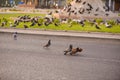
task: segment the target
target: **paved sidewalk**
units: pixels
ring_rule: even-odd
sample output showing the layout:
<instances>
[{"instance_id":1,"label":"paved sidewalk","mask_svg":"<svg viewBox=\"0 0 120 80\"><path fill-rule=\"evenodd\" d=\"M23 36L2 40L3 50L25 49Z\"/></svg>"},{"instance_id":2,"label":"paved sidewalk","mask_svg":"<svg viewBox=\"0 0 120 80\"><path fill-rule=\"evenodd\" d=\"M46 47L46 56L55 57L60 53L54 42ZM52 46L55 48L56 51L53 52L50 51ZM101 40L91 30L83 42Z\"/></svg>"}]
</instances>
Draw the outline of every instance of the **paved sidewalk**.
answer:
<instances>
[{"instance_id":1,"label":"paved sidewalk","mask_svg":"<svg viewBox=\"0 0 120 80\"><path fill-rule=\"evenodd\" d=\"M78 37L93 38L108 39L116 39L120 40L120 34L105 33L93 32L87 33L89 32L79 32L67 31L69 32L63 31L54 31L46 30L48 31L42 30L40 30L36 29L38 30L32 29L25 29L27 30L21 29L6 29L0 28L0 32L6 32L11 33L16 32L24 34L32 34L45 35L58 36L73 37Z\"/></svg>"}]
</instances>

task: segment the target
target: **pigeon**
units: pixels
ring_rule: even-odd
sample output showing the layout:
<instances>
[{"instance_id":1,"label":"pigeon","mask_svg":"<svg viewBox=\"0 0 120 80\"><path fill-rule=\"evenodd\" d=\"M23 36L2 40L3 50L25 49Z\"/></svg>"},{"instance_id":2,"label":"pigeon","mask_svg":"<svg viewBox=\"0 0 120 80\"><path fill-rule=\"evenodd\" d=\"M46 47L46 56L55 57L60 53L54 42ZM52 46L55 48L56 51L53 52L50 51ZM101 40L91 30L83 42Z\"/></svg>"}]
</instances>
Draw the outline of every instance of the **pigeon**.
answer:
<instances>
[{"instance_id":1,"label":"pigeon","mask_svg":"<svg viewBox=\"0 0 120 80\"><path fill-rule=\"evenodd\" d=\"M76 11L73 10L70 12L74 13Z\"/></svg>"},{"instance_id":2,"label":"pigeon","mask_svg":"<svg viewBox=\"0 0 120 80\"><path fill-rule=\"evenodd\" d=\"M15 20L14 23L15 25L19 25L19 21L17 20Z\"/></svg>"},{"instance_id":3,"label":"pigeon","mask_svg":"<svg viewBox=\"0 0 120 80\"><path fill-rule=\"evenodd\" d=\"M35 22L31 22L33 23L29 26L34 26L35 24Z\"/></svg>"},{"instance_id":4,"label":"pigeon","mask_svg":"<svg viewBox=\"0 0 120 80\"><path fill-rule=\"evenodd\" d=\"M97 29L101 29L96 23L95 28Z\"/></svg>"},{"instance_id":5,"label":"pigeon","mask_svg":"<svg viewBox=\"0 0 120 80\"><path fill-rule=\"evenodd\" d=\"M38 23L38 26L41 26L43 24Z\"/></svg>"},{"instance_id":6,"label":"pigeon","mask_svg":"<svg viewBox=\"0 0 120 80\"><path fill-rule=\"evenodd\" d=\"M29 27L26 25L24 25L24 28L27 29Z\"/></svg>"},{"instance_id":7,"label":"pigeon","mask_svg":"<svg viewBox=\"0 0 120 80\"><path fill-rule=\"evenodd\" d=\"M95 11L97 11L95 12L99 11L99 6Z\"/></svg>"},{"instance_id":8,"label":"pigeon","mask_svg":"<svg viewBox=\"0 0 120 80\"><path fill-rule=\"evenodd\" d=\"M110 10L109 6L105 5L107 6L103 6L103 10L104 8L106 13L107 12Z\"/></svg>"},{"instance_id":9,"label":"pigeon","mask_svg":"<svg viewBox=\"0 0 120 80\"><path fill-rule=\"evenodd\" d=\"M48 22L44 22L44 25L47 26L50 24Z\"/></svg>"},{"instance_id":10,"label":"pigeon","mask_svg":"<svg viewBox=\"0 0 120 80\"><path fill-rule=\"evenodd\" d=\"M83 50L84 49L78 47L76 48L72 48L71 53L70 51L70 55L76 54L78 52L82 52Z\"/></svg>"},{"instance_id":11,"label":"pigeon","mask_svg":"<svg viewBox=\"0 0 120 80\"><path fill-rule=\"evenodd\" d=\"M106 22L105 24L106 28L111 28L113 26L111 25Z\"/></svg>"},{"instance_id":12,"label":"pigeon","mask_svg":"<svg viewBox=\"0 0 120 80\"><path fill-rule=\"evenodd\" d=\"M58 26L58 24L56 23L53 24L56 26Z\"/></svg>"},{"instance_id":13,"label":"pigeon","mask_svg":"<svg viewBox=\"0 0 120 80\"><path fill-rule=\"evenodd\" d=\"M104 15L109 16L109 14L107 13Z\"/></svg>"},{"instance_id":14,"label":"pigeon","mask_svg":"<svg viewBox=\"0 0 120 80\"><path fill-rule=\"evenodd\" d=\"M80 21L79 24L81 24L82 27L86 26L85 25L84 20Z\"/></svg>"},{"instance_id":15,"label":"pigeon","mask_svg":"<svg viewBox=\"0 0 120 80\"><path fill-rule=\"evenodd\" d=\"M48 13L48 15L52 15L52 11Z\"/></svg>"},{"instance_id":16,"label":"pigeon","mask_svg":"<svg viewBox=\"0 0 120 80\"><path fill-rule=\"evenodd\" d=\"M83 2L83 5L87 4L85 3L87 2Z\"/></svg>"},{"instance_id":17,"label":"pigeon","mask_svg":"<svg viewBox=\"0 0 120 80\"><path fill-rule=\"evenodd\" d=\"M48 48L51 44L51 40L49 40L47 44L42 47L44 47Z\"/></svg>"},{"instance_id":18,"label":"pigeon","mask_svg":"<svg viewBox=\"0 0 120 80\"><path fill-rule=\"evenodd\" d=\"M92 5L88 3L87 5L89 6L90 10L93 9Z\"/></svg>"},{"instance_id":19,"label":"pigeon","mask_svg":"<svg viewBox=\"0 0 120 80\"><path fill-rule=\"evenodd\" d=\"M84 8L80 8L79 12L78 10L79 14L83 14L85 11L85 9Z\"/></svg>"},{"instance_id":20,"label":"pigeon","mask_svg":"<svg viewBox=\"0 0 120 80\"><path fill-rule=\"evenodd\" d=\"M77 15L77 12L73 13L76 15Z\"/></svg>"},{"instance_id":21,"label":"pigeon","mask_svg":"<svg viewBox=\"0 0 120 80\"><path fill-rule=\"evenodd\" d=\"M95 14L93 15L98 16L100 14Z\"/></svg>"},{"instance_id":22,"label":"pigeon","mask_svg":"<svg viewBox=\"0 0 120 80\"><path fill-rule=\"evenodd\" d=\"M77 3L79 0L74 1Z\"/></svg>"},{"instance_id":23,"label":"pigeon","mask_svg":"<svg viewBox=\"0 0 120 80\"><path fill-rule=\"evenodd\" d=\"M19 33L15 32L13 34L14 40L17 40L17 34Z\"/></svg>"},{"instance_id":24,"label":"pigeon","mask_svg":"<svg viewBox=\"0 0 120 80\"><path fill-rule=\"evenodd\" d=\"M65 55L72 50L73 46L70 44L68 49L63 52L65 52L64 55Z\"/></svg>"},{"instance_id":25,"label":"pigeon","mask_svg":"<svg viewBox=\"0 0 120 80\"><path fill-rule=\"evenodd\" d=\"M89 10L88 14L92 13L90 12Z\"/></svg>"},{"instance_id":26,"label":"pigeon","mask_svg":"<svg viewBox=\"0 0 120 80\"><path fill-rule=\"evenodd\" d=\"M5 26L5 22L2 22L1 27L4 27Z\"/></svg>"},{"instance_id":27,"label":"pigeon","mask_svg":"<svg viewBox=\"0 0 120 80\"><path fill-rule=\"evenodd\" d=\"M68 8L67 12L70 12L71 8L72 7Z\"/></svg>"},{"instance_id":28,"label":"pigeon","mask_svg":"<svg viewBox=\"0 0 120 80\"><path fill-rule=\"evenodd\" d=\"M82 1L83 0L79 0L78 3L81 3Z\"/></svg>"},{"instance_id":29,"label":"pigeon","mask_svg":"<svg viewBox=\"0 0 120 80\"><path fill-rule=\"evenodd\" d=\"M77 3L81 3L83 1L79 0L74 1Z\"/></svg>"},{"instance_id":30,"label":"pigeon","mask_svg":"<svg viewBox=\"0 0 120 80\"><path fill-rule=\"evenodd\" d=\"M68 7L72 6L70 2L68 5Z\"/></svg>"},{"instance_id":31,"label":"pigeon","mask_svg":"<svg viewBox=\"0 0 120 80\"><path fill-rule=\"evenodd\" d=\"M116 22L118 24L120 24L120 19L117 19Z\"/></svg>"}]
</instances>

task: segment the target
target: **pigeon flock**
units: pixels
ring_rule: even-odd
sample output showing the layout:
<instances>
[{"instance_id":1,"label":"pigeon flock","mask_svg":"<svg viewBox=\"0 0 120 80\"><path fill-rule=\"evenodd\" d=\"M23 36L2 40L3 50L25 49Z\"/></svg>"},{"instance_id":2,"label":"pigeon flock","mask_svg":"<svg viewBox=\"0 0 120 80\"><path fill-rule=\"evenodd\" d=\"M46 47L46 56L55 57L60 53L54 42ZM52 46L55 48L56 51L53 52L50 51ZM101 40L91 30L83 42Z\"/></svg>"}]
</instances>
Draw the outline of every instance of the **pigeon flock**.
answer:
<instances>
[{"instance_id":1,"label":"pigeon flock","mask_svg":"<svg viewBox=\"0 0 120 80\"><path fill-rule=\"evenodd\" d=\"M70 16L74 15L79 16L77 15L82 16L84 15L85 16L91 15L89 16L109 16L111 13L113 15L108 5L104 4L101 0L74 0L70 3L65 7L64 7L63 11L65 12Z\"/></svg>"},{"instance_id":2,"label":"pigeon flock","mask_svg":"<svg viewBox=\"0 0 120 80\"><path fill-rule=\"evenodd\" d=\"M97 22L94 17L101 18L101 16L103 17L103 21L101 21L101 24L103 24L107 27L105 28L112 28L113 24L108 23L107 19L108 20L109 20L110 16L114 16L113 12L110 10L109 6L105 5L101 0L74 0L66 6L64 8L62 11L56 11L57 13L65 15L69 15L68 16L67 18L64 18L60 17L58 22L57 20L56 22L56 18L51 15L55 13L54 12L50 12L49 11L48 16L43 17L39 16L31 17L30 15L18 16L16 19L15 18L13 23L9 22L9 20L5 19L6 18L0 19L0 27L5 27L8 23L11 28L13 27L14 28L20 25L20 23L24 23L24 25L22 25L24 29L26 29L30 27L33 27L37 25L39 27L43 25L48 26L51 24L55 24L53 25L58 26L65 22L67 23L69 19L72 19L69 17L75 15L74 16L72 20L72 22L75 16L76 18L77 19L73 21L75 21L81 25L83 28L85 25L85 23L86 21L91 23L91 24L95 26L95 28L100 30L102 28L99 28L100 26ZM116 18L114 20L116 24L120 25L120 17ZM86 20L86 17L90 17L89 19L87 18ZM29 25L25 23L30 23L30 25ZM70 26L72 26L71 23ZM106 19L104 19L105 17Z\"/></svg>"},{"instance_id":3,"label":"pigeon flock","mask_svg":"<svg viewBox=\"0 0 120 80\"><path fill-rule=\"evenodd\" d=\"M16 19L15 18L13 23L10 22L6 19L5 18L1 19L0 20L0 27L4 27L9 24L10 27L13 28L17 28L15 27L20 26L20 23L25 24L20 27L24 27L22 28L27 29L31 27L37 26L38 27L43 26L43 25L47 27L48 25L48 28L50 24L54 24L57 28L57 26L62 26L60 25L65 23L68 24L69 29L70 28L74 25L71 25L75 22L83 27L86 25L86 22L89 22L91 25L92 26L98 30L102 30L103 29L99 26L104 25L106 29L107 28L111 28L115 25L120 25L120 17L113 19L109 19L111 15L114 16L114 15L110 9L107 5L103 4L101 0L73 0L73 1L66 6L65 6L63 10L54 11L57 13L61 15L62 13L62 15L66 15L69 17L60 17L59 19L55 19L57 18L53 16L54 12L50 12L49 11L48 16L43 17L39 16L31 17L30 15L18 16ZM101 22L97 22L96 18L97 19L101 19L100 18L103 20ZM108 21L111 20L113 20L114 24L112 24ZM69 20L71 19L71 21L69 24ZM74 16L72 19L71 16L72 16L74 15ZM27 24L30 23L29 25ZM100 17L102 16L102 18Z\"/></svg>"},{"instance_id":4,"label":"pigeon flock","mask_svg":"<svg viewBox=\"0 0 120 80\"><path fill-rule=\"evenodd\" d=\"M67 55L68 52L70 55L74 55L79 52L82 52L84 50L82 48L76 47L78 48L73 48L73 46L74 45L70 44L68 50L67 48L64 52L64 55ZM51 40L47 40L49 41L42 47L48 49L51 45ZM17 34L19 33L15 32L14 31L13 36L14 40L17 40Z\"/></svg>"},{"instance_id":5,"label":"pigeon flock","mask_svg":"<svg viewBox=\"0 0 120 80\"><path fill-rule=\"evenodd\" d=\"M65 8L64 6L63 12L55 11L58 13L62 13L60 14L66 15L66 13L69 17L65 18L64 17L59 19L56 19L53 15L52 17L53 12L48 13L48 16L42 17L40 16L30 17L30 15L18 16L16 19L15 18L13 23L9 22L10 21L5 18L1 19L0 20L0 27L6 27L9 23L10 28L15 28L21 24L19 23L23 23L25 25L22 25L24 29L29 29L27 28L33 27L37 25L39 27L43 25L49 27L50 24L54 24L57 27L62 25L60 24L64 24L64 23L68 24L68 26L70 29L73 25L75 23L79 24L81 27L85 27L87 22L89 22L90 26L94 26L97 30L102 30L101 25L103 25L107 28L111 28L115 25L120 25L120 18L116 19L114 19L114 24L109 23L108 20L104 19L102 19L99 23L96 18L85 19L83 16L97 16L98 19L100 15L101 16L106 17L109 19L109 16L113 15L114 16L110 10L110 8L106 5L98 5L103 3L99 0L73 0L73 2L68 4ZM78 48L73 48L73 46L71 43L68 48L64 51L64 55L70 54L71 55L76 54L78 52L82 52L83 50L82 48L76 47ZM45 48L49 48L51 45L51 40L50 40L42 47ZM80 16L80 18L75 19L71 19L70 16L72 16L72 15L76 16ZM15 41L16 39L17 41L17 33L16 31L13 35ZM30 23L29 25L25 23Z\"/></svg>"},{"instance_id":6,"label":"pigeon flock","mask_svg":"<svg viewBox=\"0 0 120 80\"><path fill-rule=\"evenodd\" d=\"M111 28L115 25L120 25L120 19L113 20L114 24L111 24L109 21L109 20L102 19L99 23L97 20L98 19L80 19L82 18L78 19L70 19L66 18L56 19L57 18L47 16L43 17L40 16L30 17L30 15L26 15L22 16L19 16L15 19L13 23L9 22L10 21L4 18L3 18L1 22L0 20L1 25L0 23L0 27L5 27L9 25L11 29L12 28L16 28L16 27L21 25L21 27L25 28L23 29L28 29L28 28L36 26L39 27L44 26L49 27L50 24L54 24L57 28L59 25L59 27L63 24L67 24L69 28L73 27L74 25L74 23L76 23L82 27L85 27L87 22L88 23L89 23L92 28L93 25L96 29L101 30L101 25L104 25L106 29L107 28ZM53 14L51 13L52 14L47 14L49 15ZM22 23L23 25L20 24Z\"/></svg>"},{"instance_id":7,"label":"pigeon flock","mask_svg":"<svg viewBox=\"0 0 120 80\"><path fill-rule=\"evenodd\" d=\"M67 55L68 52L70 55L73 55L77 53L78 52L82 52L84 50L82 48L76 47L78 48L73 48L73 46L74 45L70 44L68 49L64 51L64 55ZM51 45L51 40L48 40L47 45L46 43L43 47L45 48L49 48Z\"/></svg>"},{"instance_id":8,"label":"pigeon flock","mask_svg":"<svg viewBox=\"0 0 120 80\"><path fill-rule=\"evenodd\" d=\"M68 52L70 55L73 55L77 53L78 52L82 52L84 50L82 48L76 47L78 48L73 48L73 46L74 45L70 44L68 49L67 49L64 51L64 55L67 55ZM46 48L49 48L51 45L51 40L48 40L47 44L46 44L42 47Z\"/></svg>"}]
</instances>

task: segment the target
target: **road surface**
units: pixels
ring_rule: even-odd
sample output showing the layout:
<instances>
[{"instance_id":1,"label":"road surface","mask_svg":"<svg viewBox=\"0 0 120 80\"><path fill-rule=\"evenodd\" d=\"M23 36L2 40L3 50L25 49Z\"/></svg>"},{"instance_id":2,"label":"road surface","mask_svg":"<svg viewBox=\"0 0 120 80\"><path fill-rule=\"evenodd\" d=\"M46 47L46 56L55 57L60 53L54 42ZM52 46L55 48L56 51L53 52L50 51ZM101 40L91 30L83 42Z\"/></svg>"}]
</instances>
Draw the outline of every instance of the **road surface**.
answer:
<instances>
[{"instance_id":1,"label":"road surface","mask_svg":"<svg viewBox=\"0 0 120 80\"><path fill-rule=\"evenodd\" d=\"M13 40L13 35L9 33L0 33L0 80L120 80L120 40L113 40L101 39L83 38L65 37L45 36L38 35L18 34L17 40ZM67 47L68 49L69 44L73 44L74 47L79 47L83 48L83 52L79 53L75 55L71 56L69 54L65 56L63 52ZM52 45L48 48L43 48L43 47L47 42L50 38L52 42Z\"/></svg>"}]
</instances>

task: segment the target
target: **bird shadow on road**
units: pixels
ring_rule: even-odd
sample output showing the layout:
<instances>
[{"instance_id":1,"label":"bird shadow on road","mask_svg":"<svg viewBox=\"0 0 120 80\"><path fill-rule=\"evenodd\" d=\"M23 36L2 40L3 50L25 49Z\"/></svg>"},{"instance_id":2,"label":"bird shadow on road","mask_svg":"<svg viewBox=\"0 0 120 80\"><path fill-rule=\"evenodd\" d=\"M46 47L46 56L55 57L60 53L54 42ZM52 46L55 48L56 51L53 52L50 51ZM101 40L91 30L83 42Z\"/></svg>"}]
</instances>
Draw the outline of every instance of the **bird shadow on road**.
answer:
<instances>
[{"instance_id":1,"label":"bird shadow on road","mask_svg":"<svg viewBox=\"0 0 120 80\"><path fill-rule=\"evenodd\" d=\"M69 56L78 57L85 57L85 55L81 54L76 54L72 55L68 54L65 56Z\"/></svg>"},{"instance_id":2,"label":"bird shadow on road","mask_svg":"<svg viewBox=\"0 0 120 80\"><path fill-rule=\"evenodd\" d=\"M43 49L48 50L49 50L51 49L47 47L43 47Z\"/></svg>"}]
</instances>

